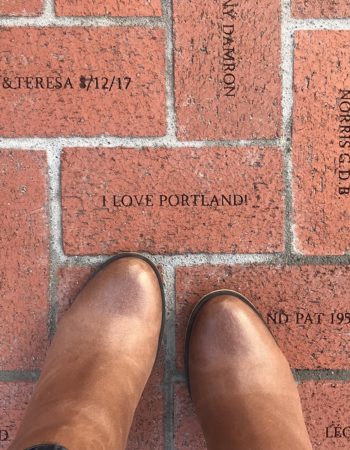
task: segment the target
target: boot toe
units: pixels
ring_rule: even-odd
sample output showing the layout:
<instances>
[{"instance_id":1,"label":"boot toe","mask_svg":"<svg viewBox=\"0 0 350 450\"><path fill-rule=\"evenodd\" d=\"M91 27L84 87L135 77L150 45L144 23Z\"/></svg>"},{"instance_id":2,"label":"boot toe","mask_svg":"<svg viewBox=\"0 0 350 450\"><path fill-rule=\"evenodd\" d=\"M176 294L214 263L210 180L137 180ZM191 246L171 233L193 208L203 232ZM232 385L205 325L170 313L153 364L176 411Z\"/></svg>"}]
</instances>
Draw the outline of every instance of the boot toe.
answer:
<instances>
[{"instance_id":1,"label":"boot toe","mask_svg":"<svg viewBox=\"0 0 350 450\"><path fill-rule=\"evenodd\" d=\"M310 450L311 448L304 422L297 388L287 361L261 317L252 304L240 294L234 293L230 294L219 292L210 294L202 299L195 308L189 323L186 344L186 372L190 391L205 437L209 449L245 448L264 450L275 448L286 450L291 448L301 450Z\"/></svg>"},{"instance_id":2,"label":"boot toe","mask_svg":"<svg viewBox=\"0 0 350 450\"><path fill-rule=\"evenodd\" d=\"M128 314L139 314L140 318L145 317L154 316L154 319L161 319L164 311L164 295L162 283L160 275L156 267L148 260L142 258L142 257L125 254L111 259L99 268L92 276L84 286L74 301L70 311L65 315L67 316L75 314L77 309L96 313L96 317L107 314L115 314L119 315Z\"/></svg>"},{"instance_id":3,"label":"boot toe","mask_svg":"<svg viewBox=\"0 0 350 450\"><path fill-rule=\"evenodd\" d=\"M250 302L233 294L223 294L219 292L207 301L202 302L190 321L186 336L185 364L187 379L190 391L192 384L214 378L214 374L230 373L232 380L239 379L241 375L258 366L263 366L269 362L273 364L274 359L278 366L281 362L289 368L289 367L274 339L258 312Z\"/></svg>"}]
</instances>

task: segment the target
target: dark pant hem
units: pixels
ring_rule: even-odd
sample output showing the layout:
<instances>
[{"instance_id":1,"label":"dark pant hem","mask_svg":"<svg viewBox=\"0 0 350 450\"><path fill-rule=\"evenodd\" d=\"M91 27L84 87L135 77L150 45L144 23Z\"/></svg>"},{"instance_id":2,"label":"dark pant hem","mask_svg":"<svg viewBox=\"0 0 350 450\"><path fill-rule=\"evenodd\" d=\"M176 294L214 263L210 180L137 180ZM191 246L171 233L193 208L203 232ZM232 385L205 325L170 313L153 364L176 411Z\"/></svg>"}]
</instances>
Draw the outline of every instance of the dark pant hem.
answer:
<instances>
[{"instance_id":1,"label":"dark pant hem","mask_svg":"<svg viewBox=\"0 0 350 450\"><path fill-rule=\"evenodd\" d=\"M40 444L26 449L24 450L68 450L66 448L56 444Z\"/></svg>"}]
</instances>

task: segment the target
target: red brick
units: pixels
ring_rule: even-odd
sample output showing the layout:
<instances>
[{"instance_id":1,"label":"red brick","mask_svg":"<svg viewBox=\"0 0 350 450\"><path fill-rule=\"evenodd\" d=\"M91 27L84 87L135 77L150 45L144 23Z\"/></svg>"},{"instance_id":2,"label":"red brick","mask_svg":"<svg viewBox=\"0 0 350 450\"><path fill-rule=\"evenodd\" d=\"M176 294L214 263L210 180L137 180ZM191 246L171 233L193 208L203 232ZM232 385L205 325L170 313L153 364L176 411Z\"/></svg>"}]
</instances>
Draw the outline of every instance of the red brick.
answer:
<instances>
[{"instance_id":1,"label":"red brick","mask_svg":"<svg viewBox=\"0 0 350 450\"><path fill-rule=\"evenodd\" d=\"M41 14L43 9L43 0L0 0L0 15L5 16L3 15L16 16L36 16Z\"/></svg>"},{"instance_id":2,"label":"red brick","mask_svg":"<svg viewBox=\"0 0 350 450\"><path fill-rule=\"evenodd\" d=\"M161 4L161 0L141 0L115 1L109 0L105 1L99 0L56 0L56 14L59 16L137 16L161 16L162 12Z\"/></svg>"},{"instance_id":3,"label":"red brick","mask_svg":"<svg viewBox=\"0 0 350 450\"><path fill-rule=\"evenodd\" d=\"M299 388L303 407L304 415L314 450L332 450L349 449L350 443L350 382L344 382L322 381L318 382L310 381L302 384Z\"/></svg>"},{"instance_id":4,"label":"red brick","mask_svg":"<svg viewBox=\"0 0 350 450\"><path fill-rule=\"evenodd\" d=\"M251 0L240 2L238 6L227 6L223 15L223 4L235 5L239 2L213 2L174 0L175 59L175 87L178 134L179 139L233 139L274 138L280 135L281 113L280 45L280 2L276 0L260 2L258 8L255 1ZM223 37L224 31L229 38L233 36L233 43L224 42ZM236 65L232 69L227 63ZM235 90L230 90L235 82ZM228 13L232 14L235 18L230 18ZM229 60L232 55L236 60ZM235 50L230 53L230 47Z\"/></svg>"},{"instance_id":5,"label":"red brick","mask_svg":"<svg viewBox=\"0 0 350 450\"><path fill-rule=\"evenodd\" d=\"M348 75L348 63L350 59L350 47L344 44L350 40L350 31L318 31L314 32L299 32L296 36L294 79L295 102L294 107L293 133L294 215L297 251L310 255L343 254L350 252L350 221L349 208L350 192L350 83ZM340 100L344 95L349 100ZM349 111L341 114L340 109ZM347 90L347 94L340 91Z\"/></svg>"},{"instance_id":6,"label":"red brick","mask_svg":"<svg viewBox=\"0 0 350 450\"><path fill-rule=\"evenodd\" d=\"M0 370L33 369L41 365L47 344L48 298L48 238L46 160L46 154L40 151L0 150L0 183L3 199L0 209L0 249L0 294L1 302L0 307L2 319L0 330Z\"/></svg>"},{"instance_id":7,"label":"red brick","mask_svg":"<svg viewBox=\"0 0 350 450\"><path fill-rule=\"evenodd\" d=\"M164 398L162 385L164 377L164 350L159 353L157 361L135 414L134 422L130 432L127 450L163 450L164 446L164 437L163 433L164 423ZM87 267L67 267L59 269L58 278L58 299L60 316L67 310L82 287L94 271L94 269Z\"/></svg>"},{"instance_id":8,"label":"red brick","mask_svg":"<svg viewBox=\"0 0 350 450\"><path fill-rule=\"evenodd\" d=\"M0 113L0 135L12 137L25 136L68 136L75 135L84 136L107 135L130 136L155 136L164 135L166 130L165 103L164 30L132 27L105 27L101 28L85 27L50 27L46 28L5 28L0 31L0 46L3 50L0 56L0 99L2 106ZM28 85L39 86L38 88L5 89L10 79L13 87L19 86L16 77L43 77L44 81L30 81ZM44 86L59 85L56 81L47 82L47 77L59 77L64 86L68 77L71 83L66 89L48 89ZM85 82L81 85L80 76L87 77ZM120 79L122 89L118 88ZM127 76L131 81L128 86ZM27 86L23 79L22 86ZM95 77L91 84L91 76ZM86 88L80 88L84 84Z\"/></svg>"},{"instance_id":9,"label":"red brick","mask_svg":"<svg viewBox=\"0 0 350 450\"><path fill-rule=\"evenodd\" d=\"M253 266L200 266L178 268L176 278L177 302L177 366L183 368L183 353L185 329L191 310L200 297L213 290L226 288L238 291L249 298L267 321L270 313L274 319L276 313L282 312L289 315L288 323L276 324L269 318L269 327L293 368L304 369L319 369L323 368L340 369L349 369L350 315L350 266L278 266L257 265ZM342 323L338 325L338 319L334 315L335 324L331 324L333 312L345 314ZM318 323L318 313L325 314L320 316L320 323ZM296 314L303 314L303 317Z\"/></svg>"},{"instance_id":10,"label":"red brick","mask_svg":"<svg viewBox=\"0 0 350 450\"><path fill-rule=\"evenodd\" d=\"M34 383L28 382L14 382L6 383L0 382L0 449L6 450L15 437L18 428L20 424L33 392L34 387Z\"/></svg>"},{"instance_id":11,"label":"red brick","mask_svg":"<svg viewBox=\"0 0 350 450\"><path fill-rule=\"evenodd\" d=\"M62 161L62 194L64 237L64 247L66 254L110 254L122 250L146 251L153 253L180 253L185 251L202 252L273 252L283 250L283 190L281 154L275 149L239 148L234 149L216 148L191 149L187 148L167 149L93 149L75 148L64 150ZM161 196L201 194L206 195L205 202L214 195L229 194L247 195L247 203L240 206L192 206L189 199L189 206L169 206L169 200L165 200L160 207ZM114 194L118 203L122 195L144 195L143 203L147 194L152 195L153 206L114 207L111 203ZM106 207L102 207L104 194L106 198ZM176 203L176 197L172 197L171 202Z\"/></svg>"},{"instance_id":12,"label":"red brick","mask_svg":"<svg viewBox=\"0 0 350 450\"><path fill-rule=\"evenodd\" d=\"M175 411L174 418L175 433L174 438L175 450L204 450L207 448L205 442L203 434L197 416L196 417L194 406L189 396L187 388L184 384L179 384L174 387L175 394L174 411Z\"/></svg>"},{"instance_id":13,"label":"red brick","mask_svg":"<svg viewBox=\"0 0 350 450\"><path fill-rule=\"evenodd\" d=\"M343 18L350 17L350 0L326 0L328 1L320 0L293 0L292 5L292 10L294 17L301 18Z\"/></svg>"},{"instance_id":14,"label":"red brick","mask_svg":"<svg viewBox=\"0 0 350 450\"><path fill-rule=\"evenodd\" d=\"M305 420L314 450L333 450L348 449L350 437L349 421L350 407L349 382L336 382L328 381L317 382L312 381L305 382L299 386ZM206 446L201 428L192 403L188 394L185 384L178 384L175 389L175 446L176 450L206 450ZM346 435L335 439L331 437L336 432Z\"/></svg>"}]
</instances>

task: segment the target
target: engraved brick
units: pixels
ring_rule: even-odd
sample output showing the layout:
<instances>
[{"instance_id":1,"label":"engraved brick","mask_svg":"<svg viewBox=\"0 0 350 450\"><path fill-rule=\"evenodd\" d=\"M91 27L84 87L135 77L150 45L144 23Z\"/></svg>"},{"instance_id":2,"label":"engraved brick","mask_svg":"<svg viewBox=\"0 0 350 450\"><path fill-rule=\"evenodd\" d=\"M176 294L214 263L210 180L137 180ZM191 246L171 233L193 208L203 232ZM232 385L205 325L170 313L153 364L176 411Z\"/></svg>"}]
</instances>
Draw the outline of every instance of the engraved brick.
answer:
<instances>
[{"instance_id":1,"label":"engraved brick","mask_svg":"<svg viewBox=\"0 0 350 450\"><path fill-rule=\"evenodd\" d=\"M279 136L281 120L281 82L279 74L280 56L280 2L276 0L260 2L258 9L255 1L250 0L243 2L227 1L226 2L174 0L175 59L175 88L178 137L183 140L196 139L233 139L274 138Z\"/></svg>"},{"instance_id":2,"label":"engraved brick","mask_svg":"<svg viewBox=\"0 0 350 450\"><path fill-rule=\"evenodd\" d=\"M333 450L348 449L350 442L350 385L349 381L340 382L340 381L311 381L302 383L299 387L304 414L307 426L314 449L321 450Z\"/></svg>"},{"instance_id":3,"label":"engraved brick","mask_svg":"<svg viewBox=\"0 0 350 450\"><path fill-rule=\"evenodd\" d=\"M56 14L59 16L161 16L162 12L160 0L130 0L126 1L98 0L56 0Z\"/></svg>"},{"instance_id":4,"label":"engraved brick","mask_svg":"<svg viewBox=\"0 0 350 450\"><path fill-rule=\"evenodd\" d=\"M43 0L0 0L0 16L6 16L4 15L13 16L36 16L41 14L43 10Z\"/></svg>"},{"instance_id":5,"label":"engraved brick","mask_svg":"<svg viewBox=\"0 0 350 450\"><path fill-rule=\"evenodd\" d=\"M177 270L176 280L177 302L177 366L183 368L183 350L186 324L193 306L200 297L213 290L227 288L240 292L253 302L264 318L292 367L299 369L349 369L350 315L350 266L278 266L257 265L253 266L200 266L189 268L184 267Z\"/></svg>"},{"instance_id":6,"label":"engraved brick","mask_svg":"<svg viewBox=\"0 0 350 450\"><path fill-rule=\"evenodd\" d=\"M274 252L283 250L283 197L282 164L280 152L276 149L241 148L163 149L95 149L73 148L64 150L62 160L62 195L64 238L64 249L66 254L111 254L123 250L157 253L180 253L185 251L202 252L226 252L230 253L249 252Z\"/></svg>"},{"instance_id":7,"label":"engraved brick","mask_svg":"<svg viewBox=\"0 0 350 450\"><path fill-rule=\"evenodd\" d=\"M25 136L68 136L75 135L84 136L107 135L130 136L157 136L165 134L164 31L160 29L149 29L138 27L105 27L101 28L85 27L20 28L0 29L0 46L2 50L0 57L0 101L2 105L0 112L0 135L12 137Z\"/></svg>"},{"instance_id":8,"label":"engraved brick","mask_svg":"<svg viewBox=\"0 0 350 450\"><path fill-rule=\"evenodd\" d=\"M350 31L297 32L296 38L294 76L294 87L295 95L293 129L293 168L294 214L296 241L296 247L299 252L310 255L340 255L350 252L350 215L349 211L350 191L350 85L348 65L350 58L350 47L344 44L350 40Z\"/></svg>"},{"instance_id":9,"label":"engraved brick","mask_svg":"<svg viewBox=\"0 0 350 450\"><path fill-rule=\"evenodd\" d=\"M164 437L163 433L164 425L164 398L162 382L164 378L164 350L162 349L159 354L151 375L135 414L134 421L129 436L127 450L163 450L164 446ZM59 270L58 275L58 293L59 313L60 317L68 309L83 286L95 270L89 267L64 267Z\"/></svg>"},{"instance_id":10,"label":"engraved brick","mask_svg":"<svg viewBox=\"0 0 350 450\"><path fill-rule=\"evenodd\" d=\"M314 450L335 450L348 449L350 436L349 419L349 391L350 387L348 382L319 381L321 382L310 381L302 383L299 387L305 421ZM177 450L206 450L206 446L202 431L192 403L185 385L182 383L175 387L175 446Z\"/></svg>"},{"instance_id":11,"label":"engraved brick","mask_svg":"<svg viewBox=\"0 0 350 450\"><path fill-rule=\"evenodd\" d=\"M345 18L350 17L350 0L293 0L292 5L292 10L294 17L301 18Z\"/></svg>"},{"instance_id":12,"label":"engraved brick","mask_svg":"<svg viewBox=\"0 0 350 450\"><path fill-rule=\"evenodd\" d=\"M9 445L14 439L19 426L23 418L34 388L34 383L30 382L10 382L8 383L0 382L0 449L7 449Z\"/></svg>"},{"instance_id":13,"label":"engraved brick","mask_svg":"<svg viewBox=\"0 0 350 450\"><path fill-rule=\"evenodd\" d=\"M0 370L36 369L41 365L47 344L48 298L48 277L49 263L46 172L46 154L41 151L0 150L0 185L3 198L0 207L0 308L2 317L0 331Z\"/></svg>"}]
</instances>

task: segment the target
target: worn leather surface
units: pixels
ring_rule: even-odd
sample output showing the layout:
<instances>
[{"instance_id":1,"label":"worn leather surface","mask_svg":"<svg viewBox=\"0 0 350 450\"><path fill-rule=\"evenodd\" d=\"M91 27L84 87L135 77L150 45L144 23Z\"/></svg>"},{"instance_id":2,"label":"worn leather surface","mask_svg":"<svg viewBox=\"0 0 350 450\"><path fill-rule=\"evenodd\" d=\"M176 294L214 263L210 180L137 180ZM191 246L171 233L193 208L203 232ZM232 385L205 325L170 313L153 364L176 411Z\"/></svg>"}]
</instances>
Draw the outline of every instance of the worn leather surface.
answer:
<instances>
[{"instance_id":1,"label":"worn leather surface","mask_svg":"<svg viewBox=\"0 0 350 450\"><path fill-rule=\"evenodd\" d=\"M311 450L312 448L305 425L297 388L288 363L266 326L253 309L238 299L227 295L220 295L210 300L199 312L194 323L189 344L189 370L193 401L202 426L209 450Z\"/></svg>"},{"instance_id":2,"label":"worn leather surface","mask_svg":"<svg viewBox=\"0 0 350 450\"><path fill-rule=\"evenodd\" d=\"M162 297L158 279L153 269L146 261L133 257L124 257L109 264L96 274L81 291L69 311L60 322L31 402L16 438L8 450L22 450L31 446L54 442L71 450L117 450L125 447L134 412L151 371L156 357L162 318Z\"/></svg>"}]
</instances>

